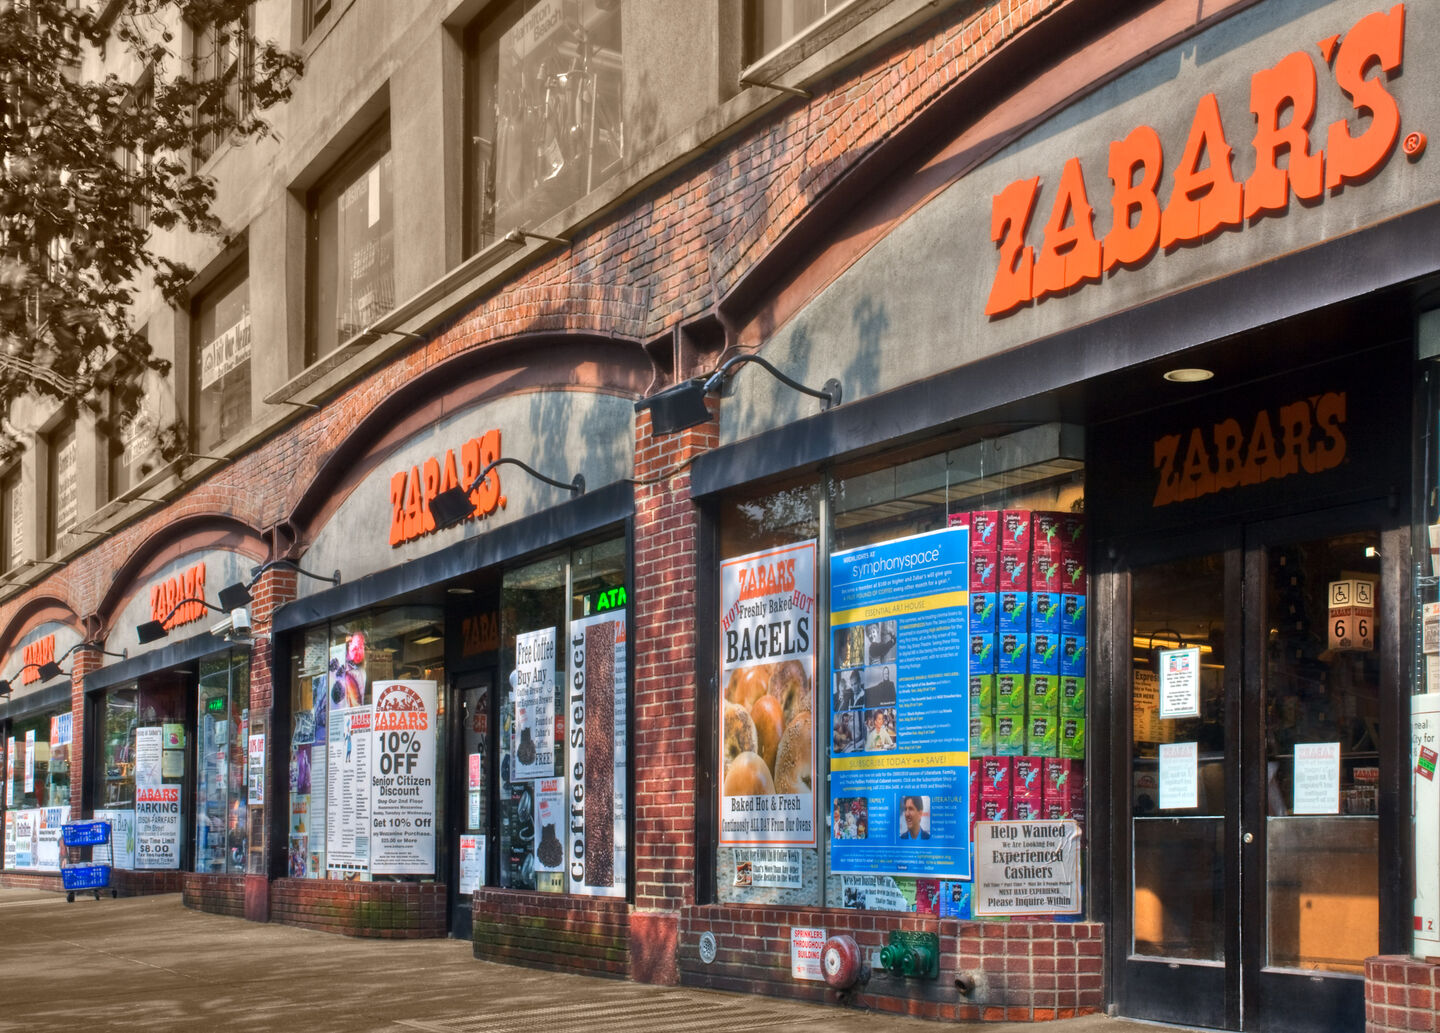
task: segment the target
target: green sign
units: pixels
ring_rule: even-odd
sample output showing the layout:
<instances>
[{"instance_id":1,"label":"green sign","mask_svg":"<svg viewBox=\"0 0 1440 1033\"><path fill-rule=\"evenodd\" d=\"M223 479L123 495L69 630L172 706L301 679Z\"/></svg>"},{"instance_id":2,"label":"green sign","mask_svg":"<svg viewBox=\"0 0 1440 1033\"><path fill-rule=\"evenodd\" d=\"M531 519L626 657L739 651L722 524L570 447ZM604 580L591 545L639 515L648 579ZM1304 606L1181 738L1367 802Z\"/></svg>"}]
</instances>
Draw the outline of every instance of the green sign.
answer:
<instances>
[{"instance_id":1,"label":"green sign","mask_svg":"<svg viewBox=\"0 0 1440 1033\"><path fill-rule=\"evenodd\" d=\"M626 591L622 585L595 592L589 594L589 605L588 614L599 614L618 609L622 609L626 606L627 600Z\"/></svg>"},{"instance_id":2,"label":"green sign","mask_svg":"<svg viewBox=\"0 0 1440 1033\"><path fill-rule=\"evenodd\" d=\"M223 697L215 697L207 701L206 707L207 712L214 713L223 713L226 709L226 699Z\"/></svg>"}]
</instances>

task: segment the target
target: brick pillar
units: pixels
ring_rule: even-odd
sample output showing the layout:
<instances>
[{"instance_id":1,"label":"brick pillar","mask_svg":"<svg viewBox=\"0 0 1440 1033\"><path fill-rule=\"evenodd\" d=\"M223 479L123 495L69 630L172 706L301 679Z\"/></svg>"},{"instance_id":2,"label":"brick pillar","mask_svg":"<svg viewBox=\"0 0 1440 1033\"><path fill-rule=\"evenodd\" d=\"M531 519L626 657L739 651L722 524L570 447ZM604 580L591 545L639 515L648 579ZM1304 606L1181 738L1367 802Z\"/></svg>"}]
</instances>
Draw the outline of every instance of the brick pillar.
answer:
<instances>
[{"instance_id":1,"label":"brick pillar","mask_svg":"<svg viewBox=\"0 0 1440 1033\"><path fill-rule=\"evenodd\" d=\"M267 758L265 828L275 828L275 815L268 810L276 806L276 779L272 776L282 768L277 762L276 751L284 745L276 738L274 648L271 626L274 610L296 596L298 576L293 570L277 567L265 572L251 588L252 601L250 607L253 641L250 658L250 692L249 703L252 731L257 728L257 718L264 718ZM266 844L267 870L256 875L247 869L245 877L244 918L256 922L268 922L270 914L270 879L267 859L273 854L274 844ZM288 685L288 678L281 672L280 682Z\"/></svg>"},{"instance_id":2,"label":"brick pillar","mask_svg":"<svg viewBox=\"0 0 1440 1033\"><path fill-rule=\"evenodd\" d=\"M84 681L86 676L100 668L105 657L98 649L79 648L71 654L71 684L72 736L70 748L70 794L72 818L78 818L92 813L94 801L84 799L83 789L85 765L92 765L98 768L103 758L87 756L84 751ZM103 742L97 746L103 750Z\"/></svg>"},{"instance_id":3,"label":"brick pillar","mask_svg":"<svg viewBox=\"0 0 1440 1033\"><path fill-rule=\"evenodd\" d=\"M675 468L719 442L716 422L653 440L648 412L641 412L637 420L636 463L635 590L634 608L635 694L632 756L635 768L635 912L631 918L632 977L642 982L678 983L679 910L695 901L696 828L695 781L696 637L705 631L695 627L696 549L698 514L691 500L689 470Z\"/></svg>"}]
</instances>

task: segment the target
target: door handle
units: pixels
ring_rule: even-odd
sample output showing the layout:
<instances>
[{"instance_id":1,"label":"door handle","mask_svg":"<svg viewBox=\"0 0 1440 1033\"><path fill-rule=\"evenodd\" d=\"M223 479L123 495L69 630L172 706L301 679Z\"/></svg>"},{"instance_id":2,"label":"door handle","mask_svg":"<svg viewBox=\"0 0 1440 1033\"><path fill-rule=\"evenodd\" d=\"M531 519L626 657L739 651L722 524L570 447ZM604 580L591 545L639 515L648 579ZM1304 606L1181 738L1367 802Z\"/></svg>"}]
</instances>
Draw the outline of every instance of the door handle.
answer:
<instances>
[{"instance_id":1,"label":"door handle","mask_svg":"<svg viewBox=\"0 0 1440 1033\"><path fill-rule=\"evenodd\" d=\"M1246 844L1251 844L1254 840L1254 835L1250 832L1245 832L1242 837L1242 841Z\"/></svg>"}]
</instances>

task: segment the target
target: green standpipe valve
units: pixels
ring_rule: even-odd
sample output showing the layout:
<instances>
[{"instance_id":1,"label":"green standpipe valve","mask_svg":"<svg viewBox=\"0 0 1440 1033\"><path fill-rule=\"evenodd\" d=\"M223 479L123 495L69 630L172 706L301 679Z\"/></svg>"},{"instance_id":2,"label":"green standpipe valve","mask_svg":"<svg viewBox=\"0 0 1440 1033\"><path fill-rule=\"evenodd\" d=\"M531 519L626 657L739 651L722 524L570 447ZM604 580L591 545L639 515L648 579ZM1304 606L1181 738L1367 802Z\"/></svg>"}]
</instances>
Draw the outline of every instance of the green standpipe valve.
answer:
<instances>
[{"instance_id":1,"label":"green standpipe valve","mask_svg":"<svg viewBox=\"0 0 1440 1033\"><path fill-rule=\"evenodd\" d=\"M937 978L939 967L939 937L934 933L896 931L890 934L890 943L880 951L880 962L884 969L895 976L930 979Z\"/></svg>"},{"instance_id":2,"label":"green standpipe valve","mask_svg":"<svg viewBox=\"0 0 1440 1033\"><path fill-rule=\"evenodd\" d=\"M914 944L904 951L901 963L903 974L907 976L927 976L936 965L938 960L927 945L919 944Z\"/></svg>"},{"instance_id":3,"label":"green standpipe valve","mask_svg":"<svg viewBox=\"0 0 1440 1033\"><path fill-rule=\"evenodd\" d=\"M905 947L897 942L893 942L881 949L880 956L881 964L886 970L898 975L902 973L903 958L906 952Z\"/></svg>"}]
</instances>

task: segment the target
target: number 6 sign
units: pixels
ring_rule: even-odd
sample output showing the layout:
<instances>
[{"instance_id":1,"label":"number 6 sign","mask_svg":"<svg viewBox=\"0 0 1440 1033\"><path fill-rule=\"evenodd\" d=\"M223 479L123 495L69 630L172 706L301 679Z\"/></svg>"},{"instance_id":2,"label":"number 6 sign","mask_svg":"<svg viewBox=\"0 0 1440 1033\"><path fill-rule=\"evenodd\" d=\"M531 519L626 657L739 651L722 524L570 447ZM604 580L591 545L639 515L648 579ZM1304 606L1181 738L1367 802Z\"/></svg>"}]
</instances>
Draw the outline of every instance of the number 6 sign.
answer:
<instances>
[{"instance_id":1,"label":"number 6 sign","mask_svg":"<svg viewBox=\"0 0 1440 1033\"><path fill-rule=\"evenodd\" d=\"M1372 651L1374 647L1374 582L1362 580L1343 580L1329 583L1329 648L1333 651Z\"/></svg>"}]
</instances>

